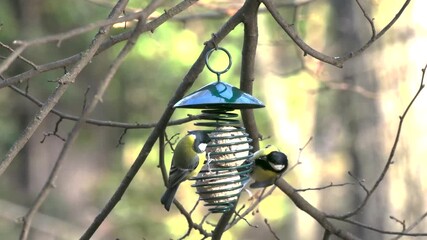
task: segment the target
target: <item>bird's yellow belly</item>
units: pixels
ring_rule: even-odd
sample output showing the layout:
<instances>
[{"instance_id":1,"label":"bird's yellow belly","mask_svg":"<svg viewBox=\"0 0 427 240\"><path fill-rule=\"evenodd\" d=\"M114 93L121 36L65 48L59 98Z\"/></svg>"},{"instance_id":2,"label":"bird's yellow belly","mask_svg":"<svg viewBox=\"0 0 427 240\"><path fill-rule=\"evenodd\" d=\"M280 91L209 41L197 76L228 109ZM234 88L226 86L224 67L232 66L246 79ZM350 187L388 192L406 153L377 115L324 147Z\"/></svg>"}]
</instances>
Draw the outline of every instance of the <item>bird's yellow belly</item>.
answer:
<instances>
[{"instance_id":1,"label":"bird's yellow belly","mask_svg":"<svg viewBox=\"0 0 427 240\"><path fill-rule=\"evenodd\" d=\"M274 172L265 170L259 167L255 167L253 172L252 174L252 178L256 181L261 182L269 180L272 180L276 178L277 174Z\"/></svg>"}]
</instances>

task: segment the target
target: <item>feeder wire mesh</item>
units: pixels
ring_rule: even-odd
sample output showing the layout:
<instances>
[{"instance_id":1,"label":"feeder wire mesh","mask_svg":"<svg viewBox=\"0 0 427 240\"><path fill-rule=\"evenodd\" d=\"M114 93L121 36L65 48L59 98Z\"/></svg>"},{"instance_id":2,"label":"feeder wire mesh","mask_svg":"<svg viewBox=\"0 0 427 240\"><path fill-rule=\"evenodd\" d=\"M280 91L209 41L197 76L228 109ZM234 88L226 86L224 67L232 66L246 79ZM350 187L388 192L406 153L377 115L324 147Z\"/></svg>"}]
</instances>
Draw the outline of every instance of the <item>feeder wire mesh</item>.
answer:
<instances>
[{"instance_id":1,"label":"feeder wire mesh","mask_svg":"<svg viewBox=\"0 0 427 240\"><path fill-rule=\"evenodd\" d=\"M240 120L232 119L239 115L235 113L229 113L230 109L210 109L203 111L202 119L211 121L198 122L194 125L210 127L215 127L215 130L207 130L211 140L206 149L207 161L205 165L197 176L192 179L196 181L192 186L196 188L201 200L205 201L205 206L208 206L210 211L214 213L218 213L227 212L233 209L244 186L249 180L249 175L252 169L253 163L247 160L252 156L250 143L253 141L246 132L244 128L240 126Z\"/></svg>"}]
</instances>

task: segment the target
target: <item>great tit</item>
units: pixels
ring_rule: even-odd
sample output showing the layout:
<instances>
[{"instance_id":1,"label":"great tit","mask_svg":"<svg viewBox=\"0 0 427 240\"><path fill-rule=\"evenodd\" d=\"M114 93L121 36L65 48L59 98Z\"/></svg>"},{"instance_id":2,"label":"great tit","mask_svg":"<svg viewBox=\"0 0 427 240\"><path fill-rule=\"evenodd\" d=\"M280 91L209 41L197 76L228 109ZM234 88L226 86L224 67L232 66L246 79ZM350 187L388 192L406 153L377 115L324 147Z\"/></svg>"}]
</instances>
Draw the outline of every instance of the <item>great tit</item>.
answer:
<instances>
[{"instance_id":1,"label":"great tit","mask_svg":"<svg viewBox=\"0 0 427 240\"><path fill-rule=\"evenodd\" d=\"M277 178L281 176L286 170L288 166L288 161L287 156L283 153L279 151L277 147L270 145L256 152L251 159L254 159L254 168L251 174L251 178L256 181L249 186L252 188L261 188L273 185Z\"/></svg>"},{"instance_id":2,"label":"great tit","mask_svg":"<svg viewBox=\"0 0 427 240\"><path fill-rule=\"evenodd\" d=\"M207 133L203 131L191 131L184 137L179 141L175 148L172 160L166 192L162 195L161 202L167 211L169 211L175 195L178 188L181 183L186 180L197 175L200 171L206 159L205 151L207 144L211 140Z\"/></svg>"}]
</instances>

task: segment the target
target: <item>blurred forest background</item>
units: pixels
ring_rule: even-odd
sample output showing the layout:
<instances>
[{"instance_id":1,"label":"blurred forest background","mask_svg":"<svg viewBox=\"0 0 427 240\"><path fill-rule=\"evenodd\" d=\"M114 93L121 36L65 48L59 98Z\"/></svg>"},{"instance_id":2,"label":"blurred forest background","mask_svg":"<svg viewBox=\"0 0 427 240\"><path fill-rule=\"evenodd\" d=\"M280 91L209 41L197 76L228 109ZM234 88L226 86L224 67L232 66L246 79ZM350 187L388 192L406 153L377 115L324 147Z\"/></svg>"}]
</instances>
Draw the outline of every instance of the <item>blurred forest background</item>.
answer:
<instances>
[{"instance_id":1,"label":"blurred forest background","mask_svg":"<svg viewBox=\"0 0 427 240\"><path fill-rule=\"evenodd\" d=\"M393 143L400 116L418 88L422 69L427 62L427 3L422 0L413 0L393 27L378 41L361 55L346 62L341 70L304 55L262 8L258 16L260 33L256 61L256 76L253 95L265 103L265 108L255 110L258 127L265 138L260 145L275 144L288 155L291 165L302 162L284 176L297 190L354 181L347 171L370 186L382 170ZM203 45L244 2L234 0L202 0L151 32L143 34L115 76L102 101L89 118L126 123L156 123L174 91L202 50ZM65 160L53 190L33 221L30 239L76 239L81 235L115 190L145 141L150 129L129 129L123 136L124 128L86 124ZM422 93L407 116L394 162L386 178L365 209L356 220L378 228L400 231L403 226L389 216L412 223L427 211L427 144L427 93ZM45 136L54 130L60 117L50 114L0 179L0 239L17 239L23 226L19 221L40 191L49 174L73 122L65 119L58 124L57 136ZM93 239L175 239L184 235L188 228L185 219L173 206L171 212L166 212L158 200L165 189L158 165L158 146L156 146L121 200L95 235ZM305 41L316 50L335 56L357 49L370 39L370 27L354 0L286 1L276 1L282 15L290 22ZM111 0L1 0L0 5L0 42L13 47L13 41L31 39L63 32L106 18L115 2ZM249 223L241 221L223 235L223 239L275 239L275 234L281 239L321 239L322 232L317 222L294 206L282 192L276 191L260 203L258 210L246 217ZM0 90L0 156L4 155L19 136L39 107L8 87ZM55 108L64 113L77 116L81 113L87 89L94 89L123 45L120 43L94 58L78 77ZM345 213L358 204L364 192L355 184L321 190L300 192L310 203L328 213ZM27 49L22 55L37 64L47 63L79 53L88 46L97 30L61 42L41 45ZM239 25L220 45L230 51L233 58L232 70L221 77L225 81L239 87L243 26ZM55 82L64 72L64 68L44 73L17 86L43 102L56 86ZM382 29L404 4L402 0L367 0L362 2L378 29ZM197 198L189 183L184 183L176 197L190 210ZM342 225L346 229L356 233L364 239L383 239L384 235L350 225ZM31 69L28 64L18 61L2 74L4 79ZM206 68L193 86L191 92L217 79ZM192 122L166 128L169 137L195 128ZM130 12L145 7L147 0L131 0L128 6ZM200 203L193 215L194 222L200 222L207 211ZM179 2L166 0L154 13L153 18ZM178 109L171 118L179 119L199 111ZM133 22L115 25L112 34L118 34L132 26ZM421 221L413 231L427 233L427 221ZM204 226L210 230L219 216L209 216ZM194 229L188 239L203 238ZM0 57L8 56L10 51L1 46ZM166 147L167 167L173 151ZM243 191L241 203L248 201L248 195ZM299 150L312 137L305 150Z\"/></svg>"}]
</instances>

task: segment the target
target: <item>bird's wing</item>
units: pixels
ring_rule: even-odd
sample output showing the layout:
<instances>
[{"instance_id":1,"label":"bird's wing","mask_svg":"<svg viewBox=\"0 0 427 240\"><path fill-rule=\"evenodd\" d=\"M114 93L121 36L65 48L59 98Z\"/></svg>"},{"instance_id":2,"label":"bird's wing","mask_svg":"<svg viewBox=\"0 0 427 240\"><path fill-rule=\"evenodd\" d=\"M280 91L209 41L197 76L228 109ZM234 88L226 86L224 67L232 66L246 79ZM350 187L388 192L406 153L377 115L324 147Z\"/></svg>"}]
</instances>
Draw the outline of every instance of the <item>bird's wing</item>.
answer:
<instances>
[{"instance_id":1,"label":"bird's wing","mask_svg":"<svg viewBox=\"0 0 427 240\"><path fill-rule=\"evenodd\" d=\"M182 181L186 180L187 175L191 172L191 169L183 169L172 166L172 169L171 167L168 183L168 187L170 188L180 184Z\"/></svg>"},{"instance_id":2,"label":"bird's wing","mask_svg":"<svg viewBox=\"0 0 427 240\"><path fill-rule=\"evenodd\" d=\"M262 188L270 186L274 184L275 180L276 179L270 179L265 181L259 182L257 181L251 184L250 183L250 188Z\"/></svg>"},{"instance_id":3,"label":"bird's wing","mask_svg":"<svg viewBox=\"0 0 427 240\"><path fill-rule=\"evenodd\" d=\"M198 158L197 154L191 162L192 164L188 167L190 168L181 168L174 166L171 167L168 183L168 187L172 187L178 185L182 182L186 180L194 169L196 169L199 163L199 156Z\"/></svg>"},{"instance_id":4,"label":"bird's wing","mask_svg":"<svg viewBox=\"0 0 427 240\"><path fill-rule=\"evenodd\" d=\"M197 155L195 155L192 161L192 165L190 166L190 170L192 171L198 167L199 163L199 160L200 158L198 153ZM206 153L201 153L204 154Z\"/></svg>"}]
</instances>

